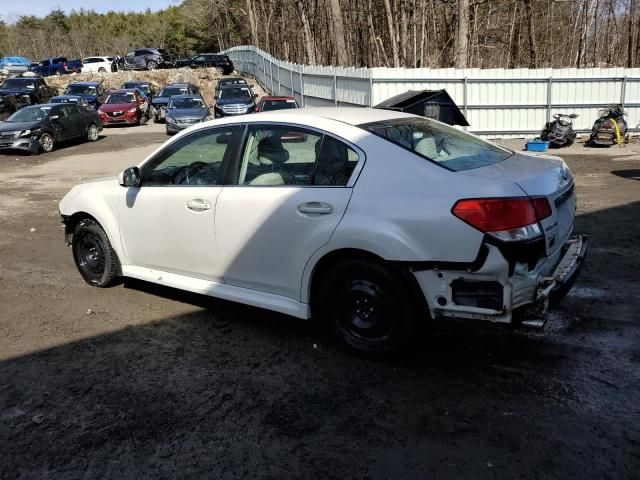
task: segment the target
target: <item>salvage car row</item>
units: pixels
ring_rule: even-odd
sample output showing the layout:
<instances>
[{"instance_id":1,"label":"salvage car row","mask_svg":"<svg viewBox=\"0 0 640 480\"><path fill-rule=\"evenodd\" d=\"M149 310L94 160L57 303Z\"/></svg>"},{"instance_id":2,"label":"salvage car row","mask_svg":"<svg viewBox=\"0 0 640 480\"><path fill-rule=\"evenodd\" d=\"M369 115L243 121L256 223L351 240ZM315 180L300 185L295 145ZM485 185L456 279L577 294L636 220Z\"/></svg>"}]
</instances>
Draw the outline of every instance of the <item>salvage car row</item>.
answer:
<instances>
[{"instance_id":1,"label":"salvage car row","mask_svg":"<svg viewBox=\"0 0 640 480\"><path fill-rule=\"evenodd\" d=\"M6 118L0 125L0 149L17 149L35 154L52 151L59 142L84 137L91 142L97 139L102 127L108 125L137 125L152 119L156 122L166 124L166 133L171 135L197 123L217 118L279 108L298 108L296 101L289 97L266 97L256 104L256 95L243 77L227 77L220 80L216 86L216 104L210 107L205 102L198 87L189 83L174 83L157 90L153 83L148 81L131 81L123 83L118 90L106 90L100 82L74 82L69 84L62 95L57 95L57 90L48 86L43 78L26 74L6 79L0 86L0 118ZM67 106L52 108L49 104L63 104Z\"/></svg>"},{"instance_id":2,"label":"salvage car row","mask_svg":"<svg viewBox=\"0 0 640 480\"><path fill-rule=\"evenodd\" d=\"M69 60L65 56L50 57L34 64L24 57L4 57L0 59L0 70L4 70L11 74L20 74L30 71L42 77L75 73L85 73L89 72L104 73L121 70L154 70L158 68L179 68L183 67L196 68L215 68L226 76L234 71L234 64L227 55L210 53L203 53L177 60L163 48L140 48L131 51L123 56L93 56L75 60Z\"/></svg>"}]
</instances>

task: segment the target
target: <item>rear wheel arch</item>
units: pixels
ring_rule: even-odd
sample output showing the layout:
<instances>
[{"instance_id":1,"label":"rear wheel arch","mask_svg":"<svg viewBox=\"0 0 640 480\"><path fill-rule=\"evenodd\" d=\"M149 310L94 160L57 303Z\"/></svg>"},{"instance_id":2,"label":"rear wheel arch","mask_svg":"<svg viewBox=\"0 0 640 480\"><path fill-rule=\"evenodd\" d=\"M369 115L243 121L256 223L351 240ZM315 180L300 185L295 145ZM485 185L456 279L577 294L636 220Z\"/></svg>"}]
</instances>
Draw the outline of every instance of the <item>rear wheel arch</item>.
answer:
<instances>
[{"instance_id":1,"label":"rear wheel arch","mask_svg":"<svg viewBox=\"0 0 640 480\"><path fill-rule=\"evenodd\" d=\"M345 261L356 259L360 259L387 266L397 271L406 277L407 283L417 301L424 303L426 309L426 300L415 278L408 269L398 266L394 263L366 250L354 248L341 248L343 249L334 250L323 255L314 265L310 276L306 299L313 308L313 303L324 278L328 275L332 268Z\"/></svg>"}]
</instances>

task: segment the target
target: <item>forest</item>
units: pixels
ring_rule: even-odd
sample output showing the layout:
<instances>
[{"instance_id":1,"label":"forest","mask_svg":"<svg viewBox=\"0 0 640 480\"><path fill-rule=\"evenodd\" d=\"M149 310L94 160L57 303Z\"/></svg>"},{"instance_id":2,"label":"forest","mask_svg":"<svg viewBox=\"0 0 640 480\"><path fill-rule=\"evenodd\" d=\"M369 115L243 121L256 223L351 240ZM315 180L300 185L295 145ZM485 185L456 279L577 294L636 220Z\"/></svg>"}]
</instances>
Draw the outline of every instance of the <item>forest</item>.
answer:
<instances>
[{"instance_id":1,"label":"forest","mask_svg":"<svg viewBox=\"0 0 640 480\"><path fill-rule=\"evenodd\" d=\"M183 0L180 4L160 11L99 13L82 9L65 12L55 8L44 18L27 15L0 20L0 55L19 55L35 60L58 55L76 58L94 55L123 55L133 47L163 47L179 57L197 52L218 51L235 45L252 44L284 60L300 63L323 65L455 68L634 67L640 65L640 0Z\"/></svg>"}]
</instances>

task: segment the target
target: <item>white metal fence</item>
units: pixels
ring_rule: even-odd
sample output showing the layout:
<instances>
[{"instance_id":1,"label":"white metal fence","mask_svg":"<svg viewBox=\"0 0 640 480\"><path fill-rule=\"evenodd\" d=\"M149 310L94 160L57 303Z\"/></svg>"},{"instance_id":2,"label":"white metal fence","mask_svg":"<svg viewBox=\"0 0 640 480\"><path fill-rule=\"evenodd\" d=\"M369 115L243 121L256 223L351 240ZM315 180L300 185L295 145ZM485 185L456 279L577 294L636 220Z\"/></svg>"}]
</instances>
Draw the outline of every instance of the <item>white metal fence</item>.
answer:
<instances>
[{"instance_id":1,"label":"white metal fence","mask_svg":"<svg viewBox=\"0 0 640 480\"><path fill-rule=\"evenodd\" d=\"M531 136L539 133L545 122L555 113L579 113L575 123L576 131L589 132L600 108L620 103L624 106L630 128L635 128L640 120L640 68L546 69L463 69L350 68L301 65L282 61L253 46L238 46L226 50L238 71L252 75L271 94L294 96L303 106L342 106L346 105L373 106L390 97L408 90L445 89L466 115L470 123L469 132L488 137L516 137Z\"/></svg>"}]
</instances>

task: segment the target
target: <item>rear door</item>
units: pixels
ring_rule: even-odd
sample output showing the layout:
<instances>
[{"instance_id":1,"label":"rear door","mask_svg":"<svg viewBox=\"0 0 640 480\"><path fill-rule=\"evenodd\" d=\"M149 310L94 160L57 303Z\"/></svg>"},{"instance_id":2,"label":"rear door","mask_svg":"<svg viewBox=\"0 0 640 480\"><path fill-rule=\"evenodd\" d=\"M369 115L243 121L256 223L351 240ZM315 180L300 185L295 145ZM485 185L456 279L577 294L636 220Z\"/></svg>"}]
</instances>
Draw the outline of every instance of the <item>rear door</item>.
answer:
<instances>
[{"instance_id":1,"label":"rear door","mask_svg":"<svg viewBox=\"0 0 640 480\"><path fill-rule=\"evenodd\" d=\"M83 135L86 131L87 125L86 114L82 112L79 106L73 103L69 103L65 105L65 106L73 123L73 130L70 134L74 137L79 137Z\"/></svg>"},{"instance_id":2,"label":"rear door","mask_svg":"<svg viewBox=\"0 0 640 480\"><path fill-rule=\"evenodd\" d=\"M285 296L299 300L301 281L305 265L314 252L328 242L346 210L352 191L349 179L362 154L341 140L318 131L282 124L256 124L249 126L236 162L232 167L234 186L226 186L218 199L216 210L216 225L221 273L226 283L242 287Z\"/></svg>"}]
</instances>

